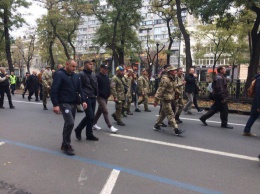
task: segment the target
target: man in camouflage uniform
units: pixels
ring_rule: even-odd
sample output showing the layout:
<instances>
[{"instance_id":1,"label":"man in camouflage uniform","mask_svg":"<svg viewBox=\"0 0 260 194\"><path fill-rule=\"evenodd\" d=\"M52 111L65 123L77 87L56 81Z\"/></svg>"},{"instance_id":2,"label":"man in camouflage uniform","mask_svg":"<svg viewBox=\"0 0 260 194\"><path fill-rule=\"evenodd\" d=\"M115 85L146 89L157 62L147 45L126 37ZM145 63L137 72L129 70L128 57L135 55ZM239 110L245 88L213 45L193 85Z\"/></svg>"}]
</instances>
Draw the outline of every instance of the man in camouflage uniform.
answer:
<instances>
[{"instance_id":1,"label":"man in camouflage uniform","mask_svg":"<svg viewBox=\"0 0 260 194\"><path fill-rule=\"evenodd\" d=\"M124 107L128 115L133 115L133 114L130 110L130 108L132 100L132 92L133 86L132 88L133 80L133 71L132 69L128 69L127 75L124 76L124 79L127 80L126 84L128 88L128 90L126 94L126 96L125 107Z\"/></svg>"},{"instance_id":2,"label":"man in camouflage uniform","mask_svg":"<svg viewBox=\"0 0 260 194\"><path fill-rule=\"evenodd\" d=\"M42 97L43 103L43 108L44 110L48 110L46 104L47 106L47 98L50 94L50 92L52 84L53 79L52 76L52 72L50 68L50 66L46 66L46 68L44 72L42 73L42 77L43 93L43 99Z\"/></svg>"},{"instance_id":3,"label":"man in camouflage uniform","mask_svg":"<svg viewBox=\"0 0 260 194\"><path fill-rule=\"evenodd\" d=\"M127 92L123 81L122 80L122 79L124 75L124 69L122 66L118 66L116 69L116 75L113 76L111 80L111 93L114 98L114 102L116 103L116 107L115 105L116 110L112 115L112 116L117 123L118 125L125 126L125 122L124 124L121 119L121 115L124 103L125 103L125 95Z\"/></svg>"},{"instance_id":4,"label":"man in camouflage uniform","mask_svg":"<svg viewBox=\"0 0 260 194\"><path fill-rule=\"evenodd\" d=\"M155 99L154 104L155 108L157 106L159 101L161 101L162 107L162 109L156 123L155 122L154 129L155 131L161 130L160 126L165 117L167 117L169 125L173 127L176 135L179 135L183 133L183 131L178 129L178 126L175 120L174 112L173 112L171 104L174 100L175 93L176 87L176 83L174 77L174 70L176 70L172 67L168 67L167 72L167 76L164 76L161 81L158 89L155 95Z\"/></svg>"},{"instance_id":5,"label":"man in camouflage uniform","mask_svg":"<svg viewBox=\"0 0 260 194\"><path fill-rule=\"evenodd\" d=\"M177 75L175 79L177 89L176 91L177 93L175 95L175 106L176 110L175 115L175 119L177 123L181 123L183 122L179 118L182 112L184 107L183 96L184 86L186 83L186 81L184 81L183 73L183 69L182 68L178 68L177 71Z\"/></svg>"},{"instance_id":6,"label":"man in camouflage uniform","mask_svg":"<svg viewBox=\"0 0 260 194\"><path fill-rule=\"evenodd\" d=\"M141 105L139 104L144 103L144 107L146 112L150 112L152 111L148 109L148 101L149 85L149 79L147 75L148 74L145 68L144 70L143 68L142 72L142 76L140 76L138 80L138 84L139 96L142 96L142 99L138 101L138 105Z\"/></svg>"}]
</instances>

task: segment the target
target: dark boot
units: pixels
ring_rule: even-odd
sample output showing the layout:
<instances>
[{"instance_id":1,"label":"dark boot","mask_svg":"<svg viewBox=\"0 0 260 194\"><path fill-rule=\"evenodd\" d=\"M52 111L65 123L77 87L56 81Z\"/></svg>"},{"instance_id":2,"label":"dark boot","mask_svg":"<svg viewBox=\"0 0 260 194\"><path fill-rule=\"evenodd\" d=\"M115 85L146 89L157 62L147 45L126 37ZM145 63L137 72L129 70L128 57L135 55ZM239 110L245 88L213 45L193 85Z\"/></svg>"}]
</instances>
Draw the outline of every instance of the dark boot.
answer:
<instances>
[{"instance_id":1,"label":"dark boot","mask_svg":"<svg viewBox=\"0 0 260 194\"><path fill-rule=\"evenodd\" d=\"M48 109L46 105L43 105L43 109L45 110L49 110Z\"/></svg>"},{"instance_id":2,"label":"dark boot","mask_svg":"<svg viewBox=\"0 0 260 194\"><path fill-rule=\"evenodd\" d=\"M178 124L183 123L182 120L180 120L179 116L181 115L177 114L175 115L175 119L177 123Z\"/></svg>"},{"instance_id":3,"label":"dark boot","mask_svg":"<svg viewBox=\"0 0 260 194\"><path fill-rule=\"evenodd\" d=\"M211 117L216 113L214 110L209 110L206 114L202 115L199 119L201 120L203 124L207 126L206 120Z\"/></svg>"}]
</instances>

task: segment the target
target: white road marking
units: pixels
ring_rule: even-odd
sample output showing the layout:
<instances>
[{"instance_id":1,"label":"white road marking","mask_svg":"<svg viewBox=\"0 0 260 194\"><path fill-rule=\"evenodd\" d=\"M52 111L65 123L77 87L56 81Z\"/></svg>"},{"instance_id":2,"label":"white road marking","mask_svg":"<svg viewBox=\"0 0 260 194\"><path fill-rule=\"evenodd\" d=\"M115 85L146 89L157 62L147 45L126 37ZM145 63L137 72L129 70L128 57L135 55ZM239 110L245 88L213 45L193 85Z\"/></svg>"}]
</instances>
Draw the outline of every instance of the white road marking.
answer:
<instances>
[{"instance_id":1,"label":"white road marking","mask_svg":"<svg viewBox=\"0 0 260 194\"><path fill-rule=\"evenodd\" d=\"M258 161L258 158L248 156L244 155L235 154L233 153L223 152L215 150L206 149L202 148L189 146L178 144L176 144L165 142L154 140L147 139L134 137L121 135L117 134L110 134L110 136L122 138L132 140L143 142L151 143L156 144L162 145L179 148L189 150L196 151L200 152L213 154L223 156L235 158L247 160L254 161Z\"/></svg>"},{"instance_id":2,"label":"white road marking","mask_svg":"<svg viewBox=\"0 0 260 194\"><path fill-rule=\"evenodd\" d=\"M109 177L106 182L106 183L103 188L100 194L111 194L116 182L120 172L121 171L113 169Z\"/></svg>"},{"instance_id":3,"label":"white road marking","mask_svg":"<svg viewBox=\"0 0 260 194\"><path fill-rule=\"evenodd\" d=\"M202 122L198 119L194 119L186 118L181 117L181 119L195 121L197 121ZM227 124L240 126L245 126L245 124L229 123ZM208 120L205 122L212 123L220 123L222 122L216 121L212 121Z\"/></svg>"},{"instance_id":4,"label":"white road marking","mask_svg":"<svg viewBox=\"0 0 260 194\"><path fill-rule=\"evenodd\" d=\"M86 175L87 174L85 169L84 167L81 171L78 179L79 185L83 186L84 184L84 182L86 182L88 178Z\"/></svg>"},{"instance_id":5,"label":"white road marking","mask_svg":"<svg viewBox=\"0 0 260 194\"><path fill-rule=\"evenodd\" d=\"M180 119L194 121L202 122L198 119L196 119L186 118L180 117ZM222 122L216 121L212 121L208 120L205 122L210 123L216 123L220 124ZM227 124L240 126L245 126L245 124L230 123ZM156 115L157 117L160 115Z\"/></svg>"},{"instance_id":6,"label":"white road marking","mask_svg":"<svg viewBox=\"0 0 260 194\"><path fill-rule=\"evenodd\" d=\"M0 146L5 144L5 142L0 142Z\"/></svg>"},{"instance_id":7,"label":"white road marking","mask_svg":"<svg viewBox=\"0 0 260 194\"><path fill-rule=\"evenodd\" d=\"M12 102L16 102L30 104L35 104L42 105L42 103L33 102L29 102L23 101L12 100ZM7 101L7 100L6 99L6 101Z\"/></svg>"}]
</instances>

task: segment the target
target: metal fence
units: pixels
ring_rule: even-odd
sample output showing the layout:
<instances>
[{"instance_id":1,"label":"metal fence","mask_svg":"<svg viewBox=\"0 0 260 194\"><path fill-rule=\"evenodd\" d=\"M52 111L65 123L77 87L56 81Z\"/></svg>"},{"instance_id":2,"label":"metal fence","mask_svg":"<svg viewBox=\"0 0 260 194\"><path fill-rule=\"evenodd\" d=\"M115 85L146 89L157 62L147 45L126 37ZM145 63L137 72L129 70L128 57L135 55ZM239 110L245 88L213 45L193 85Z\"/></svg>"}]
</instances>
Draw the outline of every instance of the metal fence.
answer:
<instances>
[{"instance_id":1,"label":"metal fence","mask_svg":"<svg viewBox=\"0 0 260 194\"><path fill-rule=\"evenodd\" d=\"M251 100L247 95L245 91L245 81L241 82L240 80L234 80L233 83L228 83L229 97L229 99L227 100L238 102L251 102ZM210 82L199 82L200 92L198 96L200 100L201 99L209 100L209 92L207 89L208 86ZM155 93L155 81L151 81L150 84L150 90L152 97Z\"/></svg>"}]
</instances>

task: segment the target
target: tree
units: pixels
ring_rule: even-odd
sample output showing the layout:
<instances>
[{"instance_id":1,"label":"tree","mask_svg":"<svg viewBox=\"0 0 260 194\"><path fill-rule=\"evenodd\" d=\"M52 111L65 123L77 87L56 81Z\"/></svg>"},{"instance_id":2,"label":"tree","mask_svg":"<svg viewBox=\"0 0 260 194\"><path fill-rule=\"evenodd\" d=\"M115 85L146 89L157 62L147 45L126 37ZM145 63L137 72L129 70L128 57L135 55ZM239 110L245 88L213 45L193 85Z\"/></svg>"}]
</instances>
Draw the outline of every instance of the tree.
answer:
<instances>
[{"instance_id":1,"label":"tree","mask_svg":"<svg viewBox=\"0 0 260 194\"><path fill-rule=\"evenodd\" d=\"M2 24L3 30L1 35L0 36L2 41L4 36L5 52L9 67L9 72L14 71L11 53L11 47L12 39L10 35L10 30L12 30L12 27L17 27L17 28L21 27L24 22L25 24L25 22L21 14L16 12L16 9L19 7L29 8L30 3L25 0L1 0L0 5L0 16L3 22Z\"/></svg>"},{"instance_id":2,"label":"tree","mask_svg":"<svg viewBox=\"0 0 260 194\"><path fill-rule=\"evenodd\" d=\"M98 0L93 3L93 12L101 23L100 27L97 30L96 35L92 43L99 45L101 47L105 47L111 49L113 53L112 55L114 60L115 60L116 64L124 64L124 57L126 53L131 53L132 49L137 51L140 50L140 42L134 30L135 28L136 30L141 20L140 14L137 10L141 8L141 0L135 0L113 1L111 0L107 2L110 7L109 9L105 10L101 8Z\"/></svg>"},{"instance_id":3,"label":"tree","mask_svg":"<svg viewBox=\"0 0 260 194\"><path fill-rule=\"evenodd\" d=\"M186 28L184 24L184 21L182 19L182 13L184 10L187 11L187 4L183 4L183 3L187 3L185 2L187 1L175 0L176 1L177 13L177 19L179 26L181 32L183 36L185 44L185 48L186 64L186 69L190 69L188 68L192 67L191 47L190 44L190 35L188 31L187 32Z\"/></svg>"},{"instance_id":4,"label":"tree","mask_svg":"<svg viewBox=\"0 0 260 194\"><path fill-rule=\"evenodd\" d=\"M168 1L170 0L163 1L157 0L153 0L152 3L152 12L156 13L162 19L166 22L168 35L169 39L169 42L166 54L167 54L167 64L170 64L170 58L172 53L171 52L171 48L175 38L178 37L178 30L180 30L175 28L173 31L171 27L173 23L175 27L176 26L178 25L176 16L177 14L176 5L175 1Z\"/></svg>"},{"instance_id":5,"label":"tree","mask_svg":"<svg viewBox=\"0 0 260 194\"><path fill-rule=\"evenodd\" d=\"M210 23L214 17L218 19L218 24L228 28L235 19L235 15L230 11L231 6L232 8L236 7L238 10L243 12L245 8L246 9L250 10L255 13L255 18L254 22L251 27L251 40L248 40L251 42L252 48L249 66L248 71L248 77L246 83L246 88L248 88L254 75L256 74L259 67L260 53L260 33L259 29L260 25L260 0L214 0L210 1L206 0L187 0L190 9L195 13L201 17L203 21Z\"/></svg>"},{"instance_id":6,"label":"tree","mask_svg":"<svg viewBox=\"0 0 260 194\"><path fill-rule=\"evenodd\" d=\"M44 35L48 35L47 44L49 49L50 61L52 69L54 68L54 57L53 48L55 44L56 39L59 40L63 48L64 53L67 59L73 58L75 61L76 57L76 50L74 44L76 37L76 31L81 23L82 21L82 16L88 14L89 10L89 5L86 1L82 0L69 1L61 0L36 0L39 2L43 3L44 7L48 10L48 14L38 21L40 28L38 28L38 32L44 39Z\"/></svg>"},{"instance_id":7,"label":"tree","mask_svg":"<svg viewBox=\"0 0 260 194\"><path fill-rule=\"evenodd\" d=\"M222 55L227 53L227 49L231 39L231 37L234 33L234 31L232 30L227 30L223 28L217 28L216 24L212 24L210 25L200 26L198 27L197 38L198 43L200 46L199 50L200 54L200 55L211 54L213 55L213 73L218 60Z\"/></svg>"},{"instance_id":8,"label":"tree","mask_svg":"<svg viewBox=\"0 0 260 194\"><path fill-rule=\"evenodd\" d=\"M31 60L33 59L35 48L35 46L36 32L34 31L31 33L28 32L29 35L23 39L21 38L16 39L15 41L15 45L17 49L13 52L17 52L19 63L21 58L24 63L25 63L27 68L27 72L30 72Z\"/></svg>"}]
</instances>

